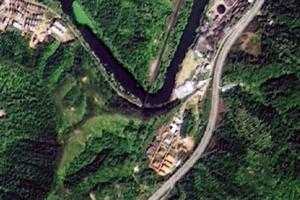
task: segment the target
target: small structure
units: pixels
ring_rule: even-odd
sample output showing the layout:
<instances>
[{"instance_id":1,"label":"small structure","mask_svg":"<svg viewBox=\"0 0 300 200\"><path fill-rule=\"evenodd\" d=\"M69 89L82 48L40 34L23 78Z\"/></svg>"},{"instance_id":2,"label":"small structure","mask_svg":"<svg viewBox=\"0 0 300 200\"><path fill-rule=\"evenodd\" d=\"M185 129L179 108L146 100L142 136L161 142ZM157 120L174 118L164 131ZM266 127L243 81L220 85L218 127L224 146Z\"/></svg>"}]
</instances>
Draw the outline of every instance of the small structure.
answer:
<instances>
[{"instance_id":1,"label":"small structure","mask_svg":"<svg viewBox=\"0 0 300 200\"><path fill-rule=\"evenodd\" d=\"M5 117L6 115L6 114L5 110L0 110L0 119Z\"/></svg>"},{"instance_id":2,"label":"small structure","mask_svg":"<svg viewBox=\"0 0 300 200\"><path fill-rule=\"evenodd\" d=\"M70 31L55 14L50 12L44 5L28 0L0 0L0 31L6 31L10 27L16 28L22 32L22 35L31 35L30 43L30 47L35 48L37 44L45 41L51 36L61 42L66 42L74 39L73 35Z\"/></svg>"},{"instance_id":3,"label":"small structure","mask_svg":"<svg viewBox=\"0 0 300 200\"><path fill-rule=\"evenodd\" d=\"M175 118L172 122L168 127L163 127L159 130L154 142L150 146L147 151L147 155L150 161L149 166L151 168L160 176L164 176L173 172L193 149L194 145L192 137L182 138L180 134L180 128L182 123L182 119Z\"/></svg>"}]
</instances>

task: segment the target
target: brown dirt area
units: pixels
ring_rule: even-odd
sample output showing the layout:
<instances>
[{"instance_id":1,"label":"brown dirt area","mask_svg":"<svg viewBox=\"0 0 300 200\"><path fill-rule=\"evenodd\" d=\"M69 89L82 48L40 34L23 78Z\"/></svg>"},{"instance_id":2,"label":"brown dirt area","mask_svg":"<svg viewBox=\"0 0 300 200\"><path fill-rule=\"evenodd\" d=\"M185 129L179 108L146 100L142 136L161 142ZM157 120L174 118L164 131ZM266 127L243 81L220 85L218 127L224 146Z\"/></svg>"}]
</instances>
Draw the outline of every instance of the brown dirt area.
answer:
<instances>
[{"instance_id":1,"label":"brown dirt area","mask_svg":"<svg viewBox=\"0 0 300 200\"><path fill-rule=\"evenodd\" d=\"M197 58L197 57L193 52L192 50L189 50L187 53L185 58L182 63L181 68L176 77L176 86L182 85L185 81L191 77L194 71L195 71L201 60L202 59Z\"/></svg>"}]
</instances>

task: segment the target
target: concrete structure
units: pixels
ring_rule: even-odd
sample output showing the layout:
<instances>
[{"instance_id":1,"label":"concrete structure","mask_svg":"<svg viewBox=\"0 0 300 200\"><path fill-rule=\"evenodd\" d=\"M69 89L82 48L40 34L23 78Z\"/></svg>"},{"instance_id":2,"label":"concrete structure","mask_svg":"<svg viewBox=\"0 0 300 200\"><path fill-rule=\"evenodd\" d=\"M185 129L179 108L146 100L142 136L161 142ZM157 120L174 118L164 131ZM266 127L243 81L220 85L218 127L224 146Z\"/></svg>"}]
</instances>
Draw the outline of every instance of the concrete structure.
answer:
<instances>
[{"instance_id":1,"label":"concrete structure","mask_svg":"<svg viewBox=\"0 0 300 200\"><path fill-rule=\"evenodd\" d=\"M5 117L6 115L6 114L5 110L0 110L0 119Z\"/></svg>"},{"instance_id":2,"label":"concrete structure","mask_svg":"<svg viewBox=\"0 0 300 200\"><path fill-rule=\"evenodd\" d=\"M0 0L0 31L6 31L10 27L16 28L22 32L22 35L30 35L30 47L35 48L38 44L47 40L51 36L61 42L67 42L74 39L73 35L63 23L55 14L50 12L44 5L28 0Z\"/></svg>"}]
</instances>

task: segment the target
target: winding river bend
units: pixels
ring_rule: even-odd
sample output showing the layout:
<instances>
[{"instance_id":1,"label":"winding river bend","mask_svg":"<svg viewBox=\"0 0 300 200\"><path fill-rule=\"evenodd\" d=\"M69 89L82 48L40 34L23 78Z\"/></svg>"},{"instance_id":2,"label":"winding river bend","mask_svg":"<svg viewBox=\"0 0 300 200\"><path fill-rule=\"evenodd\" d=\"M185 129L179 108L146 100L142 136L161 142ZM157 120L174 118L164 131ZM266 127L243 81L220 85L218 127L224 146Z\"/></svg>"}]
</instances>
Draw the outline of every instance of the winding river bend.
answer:
<instances>
[{"instance_id":1,"label":"winding river bend","mask_svg":"<svg viewBox=\"0 0 300 200\"><path fill-rule=\"evenodd\" d=\"M63 12L72 18L77 28L81 33L84 39L89 45L94 54L99 58L107 72L111 73L123 88L124 88L130 93L139 98L142 102L144 108L160 107L165 104L168 103L175 85L175 81L176 75L179 69L179 66L182 62L189 48L193 43L197 36L197 29L200 25L203 12L208 0L194 0L192 10L189 17L188 22L182 35L178 46L173 58L168 66L163 86L155 93L151 93L145 90L138 82L135 78L114 56L109 48L104 43L88 26L77 23L75 19L72 7L73 0L61 0Z\"/></svg>"}]
</instances>

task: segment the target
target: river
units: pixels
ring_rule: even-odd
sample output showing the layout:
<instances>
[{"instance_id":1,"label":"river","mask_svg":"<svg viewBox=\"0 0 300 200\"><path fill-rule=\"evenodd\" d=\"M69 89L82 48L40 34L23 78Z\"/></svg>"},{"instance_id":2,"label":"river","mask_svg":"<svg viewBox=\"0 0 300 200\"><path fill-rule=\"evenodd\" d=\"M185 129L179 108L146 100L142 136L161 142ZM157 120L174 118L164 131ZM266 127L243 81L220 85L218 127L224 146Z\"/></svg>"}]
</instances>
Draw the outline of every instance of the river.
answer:
<instances>
[{"instance_id":1,"label":"river","mask_svg":"<svg viewBox=\"0 0 300 200\"><path fill-rule=\"evenodd\" d=\"M163 105L167 104L170 100L175 84L176 75L179 69L179 66L182 62L189 48L193 43L197 36L197 29L200 25L202 14L206 5L208 0L194 0L192 10L188 20L188 22L182 35L178 46L173 58L168 66L163 86L155 93L151 93L145 90L138 82L135 78L114 56L111 51L97 35L87 26L77 23L74 16L72 6L73 0L61 0L63 12L69 16L73 21L85 40L89 45L94 53L100 60L107 72L111 73L123 88L124 88L130 93L139 98L142 102L144 108L155 108L164 107Z\"/></svg>"}]
</instances>

